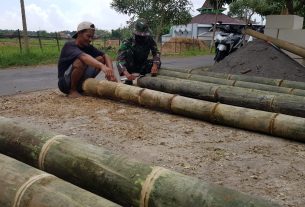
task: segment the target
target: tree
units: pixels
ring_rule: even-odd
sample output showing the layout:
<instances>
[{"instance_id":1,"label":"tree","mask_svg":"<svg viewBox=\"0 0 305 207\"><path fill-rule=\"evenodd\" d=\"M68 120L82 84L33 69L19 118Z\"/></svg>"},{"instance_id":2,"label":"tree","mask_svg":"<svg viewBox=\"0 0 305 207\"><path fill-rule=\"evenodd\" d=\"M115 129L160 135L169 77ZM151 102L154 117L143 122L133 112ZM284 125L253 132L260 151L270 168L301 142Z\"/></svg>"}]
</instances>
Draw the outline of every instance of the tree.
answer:
<instances>
[{"instance_id":1,"label":"tree","mask_svg":"<svg viewBox=\"0 0 305 207\"><path fill-rule=\"evenodd\" d=\"M210 0L211 4L213 5L214 9L218 9L222 7L226 4L230 4L233 0Z\"/></svg>"},{"instance_id":2,"label":"tree","mask_svg":"<svg viewBox=\"0 0 305 207\"><path fill-rule=\"evenodd\" d=\"M293 14L301 16L305 16L305 0L275 0L271 1L267 0L236 0L230 4L230 11L229 15L231 15L241 17L245 17L245 15L247 19L251 19L251 14L255 12L256 13L262 16L265 16L273 14L279 14L286 13L285 10L287 10L289 14ZM304 27L305 25L305 20L304 22Z\"/></svg>"},{"instance_id":3,"label":"tree","mask_svg":"<svg viewBox=\"0 0 305 207\"><path fill-rule=\"evenodd\" d=\"M230 5L230 13L231 15L245 18L249 20L254 13L261 14L259 15L264 16L274 14L280 14L286 9L287 9L289 14L295 14L297 15L304 16L305 12L305 0L275 0L271 1L267 0L234 0Z\"/></svg>"},{"instance_id":4,"label":"tree","mask_svg":"<svg viewBox=\"0 0 305 207\"><path fill-rule=\"evenodd\" d=\"M22 21L23 27L23 34L24 40L25 50L28 54L29 50L29 44L27 30L26 18L25 13L24 0L20 0L21 8Z\"/></svg>"},{"instance_id":5,"label":"tree","mask_svg":"<svg viewBox=\"0 0 305 207\"><path fill-rule=\"evenodd\" d=\"M112 0L111 7L115 9L117 12L130 15L131 16L130 23L132 24L136 18L143 18L147 20L151 29L152 29L156 37L157 42L158 41L162 30L170 25L175 24L186 24L191 20L191 16L190 12L192 4L189 0L153 0L149 1L145 0Z\"/></svg>"}]
</instances>

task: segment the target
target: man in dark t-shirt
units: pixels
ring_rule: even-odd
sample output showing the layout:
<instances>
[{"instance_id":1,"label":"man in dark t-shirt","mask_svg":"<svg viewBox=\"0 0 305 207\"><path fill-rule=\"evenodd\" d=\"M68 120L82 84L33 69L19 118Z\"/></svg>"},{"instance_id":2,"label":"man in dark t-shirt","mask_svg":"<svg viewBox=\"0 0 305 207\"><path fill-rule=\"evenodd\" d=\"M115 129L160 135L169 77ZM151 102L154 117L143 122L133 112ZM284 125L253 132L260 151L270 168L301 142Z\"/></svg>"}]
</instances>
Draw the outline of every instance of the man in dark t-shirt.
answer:
<instances>
[{"instance_id":1,"label":"man in dark t-shirt","mask_svg":"<svg viewBox=\"0 0 305 207\"><path fill-rule=\"evenodd\" d=\"M82 88L82 83L88 78L94 78L98 75L100 71L103 71L107 80L113 81L117 81L114 75L112 62L110 57L90 44L94 35L95 31L95 26L90 22L83 22L78 25L77 33L72 37L76 39L74 41L66 42L61 51L58 63L58 86L61 91L66 94L70 97L79 97L83 91Z\"/></svg>"}]
</instances>

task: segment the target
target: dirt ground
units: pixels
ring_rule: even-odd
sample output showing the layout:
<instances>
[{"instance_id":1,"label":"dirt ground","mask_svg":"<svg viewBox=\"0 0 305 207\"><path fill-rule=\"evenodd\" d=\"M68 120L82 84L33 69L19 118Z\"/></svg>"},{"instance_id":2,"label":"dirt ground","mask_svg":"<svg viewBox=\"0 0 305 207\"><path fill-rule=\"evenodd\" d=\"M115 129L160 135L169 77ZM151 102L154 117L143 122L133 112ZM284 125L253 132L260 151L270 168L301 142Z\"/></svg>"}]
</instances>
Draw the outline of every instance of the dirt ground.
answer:
<instances>
[{"instance_id":1,"label":"dirt ground","mask_svg":"<svg viewBox=\"0 0 305 207\"><path fill-rule=\"evenodd\" d=\"M56 89L48 90L12 96L0 96L0 116L8 117L31 125L84 140L88 142L148 164L165 167L192 176L197 177L207 182L216 183L254 196L258 196L275 202L288 207L300 207L305 205L305 145L300 143L260 134L228 127L216 125L167 113L122 102L90 97L83 97L76 99L67 98Z\"/></svg>"}]
</instances>

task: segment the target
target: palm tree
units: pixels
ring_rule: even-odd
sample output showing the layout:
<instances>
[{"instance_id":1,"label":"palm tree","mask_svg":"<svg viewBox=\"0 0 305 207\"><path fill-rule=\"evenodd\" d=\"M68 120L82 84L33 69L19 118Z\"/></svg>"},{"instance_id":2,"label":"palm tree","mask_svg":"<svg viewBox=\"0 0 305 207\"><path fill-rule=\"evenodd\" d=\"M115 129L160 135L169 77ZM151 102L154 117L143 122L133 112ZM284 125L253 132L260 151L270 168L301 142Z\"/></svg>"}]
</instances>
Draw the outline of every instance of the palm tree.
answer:
<instances>
[{"instance_id":1,"label":"palm tree","mask_svg":"<svg viewBox=\"0 0 305 207\"><path fill-rule=\"evenodd\" d=\"M24 0L20 0L21 8L22 19L23 29L24 44L26 53L30 52L29 51L29 44L27 30L26 17L25 15Z\"/></svg>"}]
</instances>

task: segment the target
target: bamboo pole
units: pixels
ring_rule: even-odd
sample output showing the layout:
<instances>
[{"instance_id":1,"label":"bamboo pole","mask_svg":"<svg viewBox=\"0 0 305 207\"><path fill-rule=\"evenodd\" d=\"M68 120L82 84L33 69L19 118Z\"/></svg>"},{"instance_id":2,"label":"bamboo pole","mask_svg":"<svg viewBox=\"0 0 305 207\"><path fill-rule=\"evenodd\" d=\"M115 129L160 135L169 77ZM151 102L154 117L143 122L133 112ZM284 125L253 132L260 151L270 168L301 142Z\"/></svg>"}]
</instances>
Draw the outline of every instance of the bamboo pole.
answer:
<instances>
[{"instance_id":1,"label":"bamboo pole","mask_svg":"<svg viewBox=\"0 0 305 207\"><path fill-rule=\"evenodd\" d=\"M159 167L151 166L130 160L123 156L114 154L102 148L91 145L77 140L77 139L29 128L6 118L0 117L0 151L37 167L100 195L124 206L147 207L203 207L274 207L279 205L260 199L223 187L206 183L198 179L194 178ZM127 99L134 99L136 94L140 92L137 87L121 87L126 90L116 91L117 95L123 96ZM115 89L116 84L107 82L110 90ZM92 81L86 82L86 92L88 87L94 90L91 85ZM125 93L129 90L133 90L133 94ZM105 90L104 94L108 94L109 90Z\"/></svg>"},{"instance_id":2,"label":"bamboo pole","mask_svg":"<svg viewBox=\"0 0 305 207\"><path fill-rule=\"evenodd\" d=\"M171 70L163 69L158 70L158 75L178 78L203 82L212 83L237 87L254 89L279 93L289 94L299 96L305 96L305 90L301 89L296 88L280 87L273 85L270 83L272 82L276 83L277 82L281 85L287 86L288 84L301 87L303 84L305 89L305 84L300 82L296 82L292 81L283 83L283 81L274 79L267 79L259 77L245 78L240 77L242 76L232 75L228 75L220 73L214 73L203 71L198 74L193 74L185 73ZM270 84L259 83L258 79L269 81ZM195 73L195 71L191 71Z\"/></svg>"},{"instance_id":3,"label":"bamboo pole","mask_svg":"<svg viewBox=\"0 0 305 207\"><path fill-rule=\"evenodd\" d=\"M284 87L288 88L305 90L305 83L303 82L294 81L281 79L275 79L263 77L254 76L242 75L230 74L211 72L206 69L208 68L203 68L185 69L165 68L162 69L158 71L164 70L169 71L181 72L200 75L224 79L241 81L257 83L268 85L271 85L280 87Z\"/></svg>"},{"instance_id":4,"label":"bamboo pole","mask_svg":"<svg viewBox=\"0 0 305 207\"><path fill-rule=\"evenodd\" d=\"M50 174L44 172L4 155L0 154L0 207L20 207L24 206L29 207L82 207L84 206L89 207L120 207L118 205L73 185L58 178Z\"/></svg>"},{"instance_id":5,"label":"bamboo pole","mask_svg":"<svg viewBox=\"0 0 305 207\"><path fill-rule=\"evenodd\" d=\"M249 35L272 43L276 46L286 50L290 52L300 56L304 58L305 58L305 49L287 41L282 40L278 39L272 37L255 31L250 29L245 29L245 33Z\"/></svg>"},{"instance_id":6,"label":"bamboo pole","mask_svg":"<svg viewBox=\"0 0 305 207\"><path fill-rule=\"evenodd\" d=\"M286 114L294 116L305 117L305 97L283 94L277 93L273 93L257 90L226 86L187 80L183 79L178 79L172 80L171 77L164 76L158 77L142 77L138 79L137 84L140 87L174 94L178 94L184 96L203 100L222 103L231 105L244 107L273 112Z\"/></svg>"},{"instance_id":7,"label":"bamboo pole","mask_svg":"<svg viewBox=\"0 0 305 207\"><path fill-rule=\"evenodd\" d=\"M182 115L207 121L214 123L263 133L290 139L305 142L305 118L297 117L281 114L268 112L251 109L204 101L166 93L120 84L107 81L98 81L93 79L89 79L84 82L83 89L87 94L103 97L121 99L145 106L164 109L176 114Z\"/></svg>"}]
</instances>

